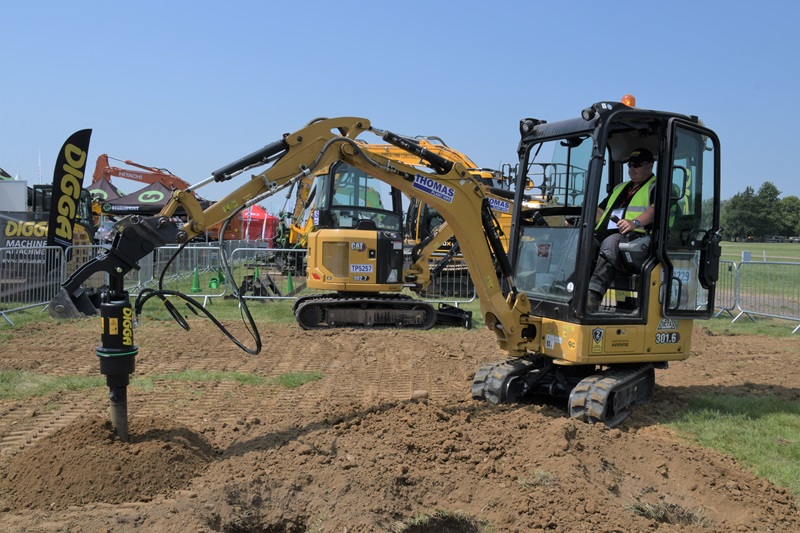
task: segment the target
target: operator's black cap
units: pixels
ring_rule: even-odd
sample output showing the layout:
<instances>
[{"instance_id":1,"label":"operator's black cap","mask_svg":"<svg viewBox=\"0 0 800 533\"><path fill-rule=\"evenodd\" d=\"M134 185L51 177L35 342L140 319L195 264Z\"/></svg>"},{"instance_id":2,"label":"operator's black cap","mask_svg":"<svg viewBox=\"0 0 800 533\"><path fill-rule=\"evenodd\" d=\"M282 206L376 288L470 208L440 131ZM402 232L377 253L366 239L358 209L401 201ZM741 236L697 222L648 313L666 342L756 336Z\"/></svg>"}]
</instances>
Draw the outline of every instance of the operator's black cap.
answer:
<instances>
[{"instance_id":1,"label":"operator's black cap","mask_svg":"<svg viewBox=\"0 0 800 533\"><path fill-rule=\"evenodd\" d=\"M650 162L654 162L654 158L651 152L645 148L638 148L633 150L628 158L628 162L639 163Z\"/></svg>"}]
</instances>

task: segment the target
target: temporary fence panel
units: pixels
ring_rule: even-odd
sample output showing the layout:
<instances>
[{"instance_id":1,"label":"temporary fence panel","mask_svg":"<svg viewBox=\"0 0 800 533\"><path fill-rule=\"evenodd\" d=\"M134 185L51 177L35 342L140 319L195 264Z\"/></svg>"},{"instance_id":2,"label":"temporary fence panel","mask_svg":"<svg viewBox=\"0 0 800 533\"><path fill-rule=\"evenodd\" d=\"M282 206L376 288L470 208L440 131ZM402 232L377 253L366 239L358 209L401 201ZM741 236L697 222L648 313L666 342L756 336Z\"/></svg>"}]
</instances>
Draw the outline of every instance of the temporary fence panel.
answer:
<instances>
[{"instance_id":1,"label":"temporary fence panel","mask_svg":"<svg viewBox=\"0 0 800 533\"><path fill-rule=\"evenodd\" d=\"M240 245L241 241L225 242L223 248L216 244L208 244L202 243L190 244L182 248L178 246L168 246L160 248L154 251L150 279L142 285L153 289L159 286L166 289L179 291L196 298L222 297L229 292L227 279L228 275L225 271L223 256L229 257L233 246Z\"/></svg>"},{"instance_id":2,"label":"temporary fence panel","mask_svg":"<svg viewBox=\"0 0 800 533\"><path fill-rule=\"evenodd\" d=\"M315 290L308 289L306 285L305 266L307 250L303 249L272 249L243 247L233 250L230 261L234 279L227 281L233 285L232 289L247 299L294 299L301 295L319 292Z\"/></svg>"},{"instance_id":3,"label":"temporary fence panel","mask_svg":"<svg viewBox=\"0 0 800 533\"><path fill-rule=\"evenodd\" d=\"M58 292L65 274L64 250L58 246L43 246L39 247L22 247L0 248L0 313L7 322L12 323L7 314L14 311L42 305L50 301Z\"/></svg>"},{"instance_id":4,"label":"temporary fence panel","mask_svg":"<svg viewBox=\"0 0 800 533\"><path fill-rule=\"evenodd\" d=\"M719 265L719 277L716 285L715 296L715 300L716 316L726 313L733 317L733 311L737 308L738 298L737 293L739 276L737 264L731 261L726 261L722 260Z\"/></svg>"},{"instance_id":5,"label":"temporary fence panel","mask_svg":"<svg viewBox=\"0 0 800 533\"><path fill-rule=\"evenodd\" d=\"M796 321L800 321L800 263L766 262L742 262L739 266L739 279L738 304L739 314L734 318L733 323L743 316L757 315ZM799 325L794 331L800 329Z\"/></svg>"},{"instance_id":6,"label":"temporary fence panel","mask_svg":"<svg viewBox=\"0 0 800 533\"><path fill-rule=\"evenodd\" d=\"M427 301L452 303L456 305L473 301L476 297L476 292L465 262L461 256L450 259L445 266L433 275L430 285L424 290L419 293L420 297ZM441 258L434 253L430 263L433 269Z\"/></svg>"},{"instance_id":7,"label":"temporary fence panel","mask_svg":"<svg viewBox=\"0 0 800 533\"><path fill-rule=\"evenodd\" d=\"M255 247L245 241L227 241L222 246L211 243L190 243L173 259L180 246L162 247L140 260L138 266L125 276L125 288L133 295L147 287L156 288L163 271L163 287L199 298L223 297L239 291L245 298L268 299L293 299L305 294L322 292L307 288L305 278L306 250ZM733 322L744 316L763 316L800 322L800 263L720 261L719 277L715 293L717 314L738 312ZM82 264L107 250L104 246L72 246L65 251L58 247L0 247L0 315L10 323L7 313L46 304L57 294L62 283ZM466 267L457 258L435 276L433 283L418 296L430 301L462 303L476 299L475 290ZM96 288L108 283L107 273L97 273L83 285ZM231 273L224 268L223 256L228 258Z\"/></svg>"}]
</instances>

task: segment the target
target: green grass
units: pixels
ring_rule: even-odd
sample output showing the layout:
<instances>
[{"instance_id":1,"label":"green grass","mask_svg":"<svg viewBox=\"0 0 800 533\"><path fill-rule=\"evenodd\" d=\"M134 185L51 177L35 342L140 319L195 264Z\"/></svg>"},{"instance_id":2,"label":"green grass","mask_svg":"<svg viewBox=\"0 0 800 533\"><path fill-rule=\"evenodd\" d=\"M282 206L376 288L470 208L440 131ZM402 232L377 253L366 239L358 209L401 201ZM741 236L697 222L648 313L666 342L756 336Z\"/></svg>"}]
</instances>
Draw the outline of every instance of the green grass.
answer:
<instances>
[{"instance_id":1,"label":"green grass","mask_svg":"<svg viewBox=\"0 0 800 533\"><path fill-rule=\"evenodd\" d=\"M765 317L754 316L752 320L746 316L741 318L734 323L729 315L723 315L717 318L712 318L708 320L699 320L694 323L697 325L706 328L713 333L720 335L757 335L773 337L790 338L800 338L797 334L791 333L798 324L797 322Z\"/></svg>"},{"instance_id":2,"label":"green grass","mask_svg":"<svg viewBox=\"0 0 800 533\"><path fill-rule=\"evenodd\" d=\"M325 376L320 372L311 372L309 373L288 373L271 379L270 383L274 385L278 385L285 388L291 389L299 387L307 383L322 379Z\"/></svg>"},{"instance_id":3,"label":"green grass","mask_svg":"<svg viewBox=\"0 0 800 533\"><path fill-rule=\"evenodd\" d=\"M450 511L438 509L431 514L423 513L403 521L392 524L387 529L394 533L417 533L441 531L443 532L452 531L457 531L465 533L479 533L488 529L488 523L477 519L468 515L462 511Z\"/></svg>"},{"instance_id":4,"label":"green grass","mask_svg":"<svg viewBox=\"0 0 800 533\"><path fill-rule=\"evenodd\" d=\"M53 319L50 318L43 306L37 306L35 307L7 313L7 317L12 321L13 325L9 323L6 319L0 316L0 347L4 341L8 341L13 335L10 333L15 329L33 323L53 322Z\"/></svg>"},{"instance_id":5,"label":"green grass","mask_svg":"<svg viewBox=\"0 0 800 533\"><path fill-rule=\"evenodd\" d=\"M56 376L13 370L11 371L0 371L0 399L11 399L20 400L28 398L45 396L63 391L74 391L105 387L107 381L101 376ZM320 372L305 372L289 373L270 378L242 372L204 371L187 371L141 377L134 376L130 385L146 391L154 390L156 382L162 381L205 382L232 382L244 385L290 388L296 388L308 383L322 379L325 375Z\"/></svg>"},{"instance_id":6,"label":"green grass","mask_svg":"<svg viewBox=\"0 0 800 533\"><path fill-rule=\"evenodd\" d=\"M731 261L738 263L742 260L742 252L750 252L752 261L783 262L800 262L800 243L784 243L732 242L722 241L722 260Z\"/></svg>"},{"instance_id":7,"label":"green grass","mask_svg":"<svg viewBox=\"0 0 800 533\"><path fill-rule=\"evenodd\" d=\"M45 396L63 391L72 391L85 390L105 386L105 379L101 377L73 376L61 376L43 375L30 372L11 370L13 371L0 371L0 399L21 399Z\"/></svg>"},{"instance_id":8,"label":"green grass","mask_svg":"<svg viewBox=\"0 0 800 533\"><path fill-rule=\"evenodd\" d=\"M714 448L732 456L751 469L757 476L766 478L777 484L788 488L800 497L800 403L784 401L773 397L761 397L721 395L715 395L689 399L690 408L668 424L684 437L705 447Z\"/></svg>"},{"instance_id":9,"label":"green grass","mask_svg":"<svg viewBox=\"0 0 800 533\"><path fill-rule=\"evenodd\" d=\"M246 305L257 324L265 322L287 324L296 322L292 310L293 300L246 300ZM206 309L220 321L240 321L244 315L244 309L239 306L238 300L233 299L211 298L207 302ZM159 298L152 298L146 302L142 314L142 320L173 320ZM183 316L190 319L197 318L206 319L205 315L201 312L197 313L183 300L177 297L170 297L169 300ZM194 298L201 304L203 303L203 298L196 298L189 293L188 296Z\"/></svg>"}]
</instances>

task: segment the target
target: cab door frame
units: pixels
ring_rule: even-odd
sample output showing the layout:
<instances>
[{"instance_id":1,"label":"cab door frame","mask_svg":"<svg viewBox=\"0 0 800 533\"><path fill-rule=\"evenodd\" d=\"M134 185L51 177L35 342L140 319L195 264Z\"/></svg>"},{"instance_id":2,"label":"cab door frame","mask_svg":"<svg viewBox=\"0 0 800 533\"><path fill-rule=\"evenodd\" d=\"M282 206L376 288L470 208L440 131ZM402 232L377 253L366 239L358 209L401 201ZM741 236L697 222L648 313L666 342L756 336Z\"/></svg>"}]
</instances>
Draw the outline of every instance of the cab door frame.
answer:
<instances>
[{"instance_id":1,"label":"cab door frame","mask_svg":"<svg viewBox=\"0 0 800 533\"><path fill-rule=\"evenodd\" d=\"M694 122L673 116L668 122L664 162L670 165L661 174L669 179L660 180L658 197L670 200L660 202L658 209L659 225L665 233L658 239L657 256L663 267L662 287L659 294L663 316L668 318L697 319L711 318L715 307L714 298L719 266L721 231L720 225L720 142L714 132ZM706 152L712 151L710 159ZM712 168L707 168L710 161Z\"/></svg>"}]
</instances>

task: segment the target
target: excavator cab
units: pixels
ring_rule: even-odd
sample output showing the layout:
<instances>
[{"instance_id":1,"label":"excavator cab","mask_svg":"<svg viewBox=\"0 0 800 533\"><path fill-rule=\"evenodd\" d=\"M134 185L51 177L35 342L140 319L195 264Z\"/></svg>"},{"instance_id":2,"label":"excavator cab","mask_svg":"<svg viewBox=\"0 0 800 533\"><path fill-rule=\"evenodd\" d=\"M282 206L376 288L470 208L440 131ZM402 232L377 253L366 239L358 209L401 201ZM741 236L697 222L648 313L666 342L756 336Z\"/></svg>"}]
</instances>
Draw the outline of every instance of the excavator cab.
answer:
<instances>
[{"instance_id":1,"label":"excavator cab","mask_svg":"<svg viewBox=\"0 0 800 533\"><path fill-rule=\"evenodd\" d=\"M720 143L714 132L704 127L697 117L639 108L621 103L599 102L583 110L580 117L552 123L526 118L520 121L519 163L515 187L517 196L538 189L546 198L546 207L526 209L520 201L515 201L510 242L508 299L529 305L530 311L521 324L541 320L521 336L539 344L517 359L487 364L479 369L473 381L473 398L496 403L511 403L540 395L566 398L570 417L614 427L627 417L631 406L651 400L655 389L655 368L665 368L670 361L685 360L690 354L693 320L712 316L720 250ZM618 184L629 180L625 168L628 156L637 148L647 148L654 156L655 185L649 190L655 210L654 223L643 228L642 237L619 247L622 252L631 254L633 268L619 268L599 307L589 306L589 283L597 258L596 230L599 206Z\"/></svg>"},{"instance_id":2,"label":"excavator cab","mask_svg":"<svg viewBox=\"0 0 800 533\"><path fill-rule=\"evenodd\" d=\"M342 162L338 162L331 166L330 170L319 178L316 186L319 191L316 207L314 211L315 225L321 229L354 229L361 227L401 232L403 216L400 191L364 172Z\"/></svg>"},{"instance_id":3,"label":"excavator cab","mask_svg":"<svg viewBox=\"0 0 800 533\"><path fill-rule=\"evenodd\" d=\"M622 104L602 102L584 110L582 118L550 123L529 118L521 121L520 163L516 186L517 194L537 188L547 199L547 208L524 210L522 202L516 202L510 255L517 290L527 293L536 314L551 319L579 324L643 324L655 329L659 323L676 325L679 318L708 318L713 313L713 292L717 274L720 235L719 220L719 141L713 132L703 127L695 117L633 108ZM639 235L643 238L620 247L636 267L621 269L598 309L591 311L586 306L589 280L597 258L595 232L597 207L619 183L627 181L625 162L631 151L644 146L655 155L656 184L653 193L656 212L655 221ZM613 345L597 342L588 353L606 354ZM641 341L630 340L618 344L629 348ZM677 340L679 334L667 338Z\"/></svg>"}]
</instances>

